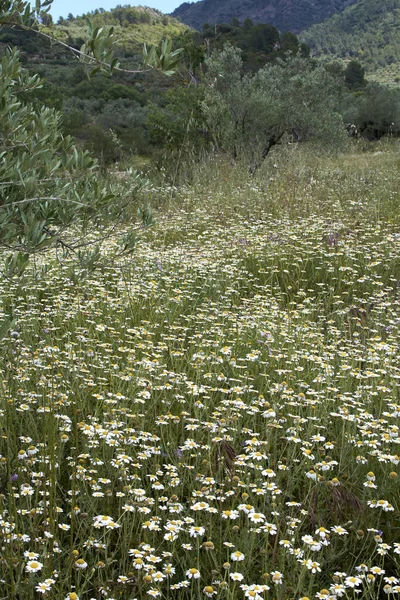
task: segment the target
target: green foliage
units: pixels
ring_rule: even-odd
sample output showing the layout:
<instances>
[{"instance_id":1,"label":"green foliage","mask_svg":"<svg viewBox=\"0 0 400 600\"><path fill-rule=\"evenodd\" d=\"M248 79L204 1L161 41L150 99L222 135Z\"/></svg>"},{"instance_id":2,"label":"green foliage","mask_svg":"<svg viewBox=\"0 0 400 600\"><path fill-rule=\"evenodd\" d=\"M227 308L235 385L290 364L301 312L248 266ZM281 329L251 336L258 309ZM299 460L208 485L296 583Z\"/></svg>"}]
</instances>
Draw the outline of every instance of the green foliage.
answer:
<instances>
[{"instance_id":1,"label":"green foliage","mask_svg":"<svg viewBox=\"0 0 400 600\"><path fill-rule=\"evenodd\" d=\"M118 41L118 46L131 54L140 52L144 43L150 46L157 45L164 39L171 39L178 36L188 30L187 26L170 17L166 17L154 9L143 7L118 6L110 11L95 11L76 17L72 15L68 21L60 19L55 29L57 38L66 41L70 38L74 40L87 38L87 27L86 20L89 19L95 27L104 28L113 27L114 33Z\"/></svg>"},{"instance_id":2,"label":"green foliage","mask_svg":"<svg viewBox=\"0 0 400 600\"><path fill-rule=\"evenodd\" d=\"M190 179L190 166L197 162L211 150L212 146L202 108L205 92L204 86L178 86L170 90L166 94L167 105L162 108L155 106L151 107L148 115L147 124L149 128L150 140L154 147L153 160L159 163L175 184L182 174L184 180Z\"/></svg>"},{"instance_id":3,"label":"green foliage","mask_svg":"<svg viewBox=\"0 0 400 600\"><path fill-rule=\"evenodd\" d=\"M204 62L205 56L205 50L204 37L199 33L192 30L191 31L187 31L174 39L174 45L183 49L181 60L182 65L191 73L195 75L199 70Z\"/></svg>"},{"instance_id":4,"label":"green foliage","mask_svg":"<svg viewBox=\"0 0 400 600\"><path fill-rule=\"evenodd\" d=\"M103 164L111 164L115 159L136 154L157 154L157 160L162 153L157 146L161 145L168 151L181 146L182 136L190 146L190 156L195 156L208 145L209 140L198 105L189 100L190 111L172 108L171 98L164 94L170 85L176 87L183 82L195 83L200 89L203 76L206 48L209 53L213 47L220 48L229 39L236 45L245 47L243 55L245 68L254 71L269 61L275 61L280 57L284 57L287 50L298 51L300 46L296 36L292 34L280 34L274 27L262 24L242 26L235 22L230 25L222 25L212 30L213 39L209 38L207 32L201 34L182 28L185 33L174 38L173 45L168 48L172 53L178 48L183 48L182 54L174 56L180 60L179 77L168 83L154 71L146 74L146 79L138 73L134 79L124 72L115 68L112 79L104 70L94 78L88 79L84 64L74 65L68 55L69 50L55 45L31 32L20 33L10 29L5 32L5 41L23 47L29 69L40 74L45 80L42 88L31 93L31 100L37 103L43 102L62 110L64 114L64 132L74 135L80 147L90 149ZM138 47L131 44L127 37L133 34L140 25L134 22L138 15L147 15L151 12L141 9L134 15L129 9L118 7L113 11L105 11L83 17L70 17L68 28L63 25L55 28L55 36L80 49L85 37L86 18L90 17L92 24L92 38L97 39L100 30L105 31L108 26L114 27L114 35L123 39L124 49L120 48L117 53L121 69L134 70L138 69ZM123 31L118 31L127 10L129 24L123 26ZM152 118L146 121L151 106ZM160 15L151 13L154 18L160 19ZM197 95L189 92L192 99ZM165 70L169 65L163 64ZM189 118L191 125L188 131Z\"/></svg>"},{"instance_id":5,"label":"green foliage","mask_svg":"<svg viewBox=\"0 0 400 600\"><path fill-rule=\"evenodd\" d=\"M158 70L163 69L171 74L178 58L179 44L174 42L174 49L166 41L153 50L148 46L153 40L158 44L163 35L175 36L188 28L168 17L166 24L162 24L162 15L156 11L142 8L134 9L120 7L116 9L118 18L127 17L125 25L121 26L113 11L102 11L82 17L73 17L65 23L52 28L51 35L65 43L68 47L58 44L34 31L5 27L2 31L4 44L18 47L22 50L21 59L32 74L39 74L43 80L41 87L30 91L28 100L39 106L43 103L62 111L64 116L62 126L65 133L74 135L80 148L96 149L95 155L104 164L111 164L114 157L128 156L134 153L147 154L152 152L146 121L148 108L141 108L151 103L162 104L165 89L175 84L170 76L170 83ZM79 64L71 58L70 46L74 48L75 53L92 51L105 35L109 27L114 27L113 36L118 41L115 50L116 59L112 78L102 64L93 65L85 55ZM87 31L87 18L91 21L91 47L85 50L85 43L90 45ZM143 61L143 42L146 46L145 62L152 64L145 66L145 73L140 72ZM88 79L88 74L94 67L103 71ZM117 142L118 152L109 151L113 147L112 140ZM114 111L116 120L110 123L109 117ZM46 35L51 31L47 27L43 29ZM166 53L170 51L167 61Z\"/></svg>"},{"instance_id":6,"label":"green foliage","mask_svg":"<svg viewBox=\"0 0 400 600\"><path fill-rule=\"evenodd\" d=\"M112 47L115 40L112 28L106 29L93 26L88 18L87 23L88 30L85 43L80 51L71 46L67 46L71 51L90 67L93 67L93 72L101 68L110 72L118 66L118 60L113 56ZM6 26L17 27L38 33L43 36L52 39L52 36L43 29L40 24L50 9L52 0L46 0L43 2L37 0L35 8L32 8L30 3L26 1L16 0L10 0L2 4L0 15L0 26ZM67 45L63 42L58 42L65 46Z\"/></svg>"},{"instance_id":7,"label":"green foliage","mask_svg":"<svg viewBox=\"0 0 400 600\"><path fill-rule=\"evenodd\" d=\"M113 130L104 128L96 124L88 126L84 132L85 138L85 147L89 149L92 155L98 157L100 164L104 167L106 167L120 159L122 154L121 151L121 146L117 136Z\"/></svg>"},{"instance_id":8,"label":"green foliage","mask_svg":"<svg viewBox=\"0 0 400 600\"><path fill-rule=\"evenodd\" d=\"M153 141L171 150L180 148L187 135L187 123L191 118L198 123L198 130L197 135L192 131L192 143L196 146L201 147L204 141L200 134L200 130L204 125L201 108L201 103L204 98L204 88L201 86L197 87L191 86L187 87L177 87L168 91L166 95L167 105L162 110L154 105L149 115L148 121L150 128Z\"/></svg>"},{"instance_id":9,"label":"green foliage","mask_svg":"<svg viewBox=\"0 0 400 600\"><path fill-rule=\"evenodd\" d=\"M93 67L90 73L91 76L101 70L106 72L110 72L120 67L120 61L114 56L113 47L116 41L113 28L106 29L93 25L89 18L87 19L88 35L88 39L81 47L79 55L83 63Z\"/></svg>"},{"instance_id":10,"label":"green foliage","mask_svg":"<svg viewBox=\"0 0 400 600\"><path fill-rule=\"evenodd\" d=\"M244 156L251 160L252 170L256 170L269 153L270 149L280 141L285 134L292 136L295 141L306 140L316 140L332 147L343 140L343 124L339 112L339 92L336 79L323 68L306 59L296 56L275 65L267 65L254 75L246 74L242 76L242 63L240 50L227 46L222 52L214 54L207 63L208 69L205 101L203 107L209 129L217 145L231 152L234 157Z\"/></svg>"},{"instance_id":11,"label":"green foliage","mask_svg":"<svg viewBox=\"0 0 400 600\"><path fill-rule=\"evenodd\" d=\"M280 33L277 28L270 24L260 23L253 25L251 21L242 25L236 20L232 20L230 24L224 23L212 26L205 24L200 35L196 33L192 34L194 40L199 40L206 49L209 56L213 50L222 50L227 43L242 50L243 65L246 70L256 71L267 63L275 62L279 59L284 59L288 52L295 54L299 53L306 57L309 53L309 49L305 44L301 44L295 34L290 32Z\"/></svg>"},{"instance_id":12,"label":"green foliage","mask_svg":"<svg viewBox=\"0 0 400 600\"><path fill-rule=\"evenodd\" d=\"M348 63L344 72L344 77L346 86L351 90L354 91L362 89L366 85L365 74L365 70L359 62L353 60Z\"/></svg>"},{"instance_id":13,"label":"green foliage","mask_svg":"<svg viewBox=\"0 0 400 600\"><path fill-rule=\"evenodd\" d=\"M102 130L106 140L110 138L110 132L112 131L113 144L118 145L118 158L127 157L134 154L145 155L151 154L152 151L147 122L147 116L150 110L149 106L143 106L137 102L128 98L117 98L106 101L93 98L81 99L72 97L64 101L64 120L63 129L77 140L80 146L94 148L90 141L93 137L93 132ZM103 164L104 153L100 154L96 153L97 157L102 159ZM110 164L114 161L110 159L106 164Z\"/></svg>"},{"instance_id":14,"label":"green foliage","mask_svg":"<svg viewBox=\"0 0 400 600\"><path fill-rule=\"evenodd\" d=\"M23 103L19 98L21 92L27 93L41 85L39 79L24 72L20 66L18 50L4 50L0 70L0 117L2 125L0 176L1 181L0 222L0 241L3 246L16 248L26 253L38 251L53 243L55 238L50 228L64 228L81 215L89 216L94 209L93 198L100 203L104 195L97 183L94 171L96 165L87 153L78 152L74 147L71 138L64 138L60 130L60 116L55 110L46 107L36 108L31 103Z\"/></svg>"},{"instance_id":15,"label":"green foliage","mask_svg":"<svg viewBox=\"0 0 400 600\"><path fill-rule=\"evenodd\" d=\"M5 262L5 271L10 275L23 273L28 263L29 255L45 252L53 244L74 255L91 269L99 258L101 244L115 229L114 223L109 231L103 230L97 244L95 239L82 241L88 230L99 222L121 216L125 203L116 199L107 181L103 182L99 175L98 163L85 151L80 151L74 146L72 138L64 136L61 129L61 115L54 109L42 104L37 96L31 101L30 96L42 86L38 75L31 75L22 68L18 50L6 48L2 55L0 70L0 121L2 125L2 134L0 142L0 245L13 252ZM88 36L80 51L64 42L57 42L72 52L94 73L100 70L107 74L121 69L119 61L113 54L114 30L95 26L87 19ZM6 2L1 6L0 23L25 29L49 39L50 35L42 29L37 18L47 14L51 0L42 3L38 0L34 11L28 2ZM180 50L173 50L170 42L165 41L157 48L143 48L146 66L163 70L165 74L172 75ZM103 165L118 158L119 143L111 129L105 132L92 127L88 145L97 151ZM72 224L77 232L77 238L67 242L64 236ZM93 244L94 250L86 249ZM81 83L80 72L77 78Z\"/></svg>"},{"instance_id":16,"label":"green foliage","mask_svg":"<svg viewBox=\"0 0 400 600\"><path fill-rule=\"evenodd\" d=\"M159 45L159 47L153 46L149 48L144 44L144 54L145 64L151 67L157 67L162 71L164 75L170 76L174 74L174 70L179 61L179 56L182 52L182 48L172 50L172 40L163 40Z\"/></svg>"},{"instance_id":17,"label":"green foliage","mask_svg":"<svg viewBox=\"0 0 400 600\"><path fill-rule=\"evenodd\" d=\"M314 55L319 56L327 56L337 58L357 60L366 68L369 75L378 70L389 65L395 65L400 63L400 0L359 0L356 4L352 5L339 14L333 16L325 22L314 26L301 34L301 39L311 47ZM392 83L394 83L395 69L392 76Z\"/></svg>"},{"instance_id":18,"label":"green foliage","mask_svg":"<svg viewBox=\"0 0 400 600\"><path fill-rule=\"evenodd\" d=\"M279 33L277 29L272 25L264 24L258 24L251 29L250 40L250 44L260 51L264 49L268 52L272 52L279 39Z\"/></svg>"},{"instance_id":19,"label":"green foliage","mask_svg":"<svg viewBox=\"0 0 400 600\"><path fill-rule=\"evenodd\" d=\"M364 91L351 96L344 115L346 122L354 125L358 133L363 137L370 140L378 140L384 136L400 135L400 90L396 89L391 89L371 81L366 87Z\"/></svg>"}]
</instances>

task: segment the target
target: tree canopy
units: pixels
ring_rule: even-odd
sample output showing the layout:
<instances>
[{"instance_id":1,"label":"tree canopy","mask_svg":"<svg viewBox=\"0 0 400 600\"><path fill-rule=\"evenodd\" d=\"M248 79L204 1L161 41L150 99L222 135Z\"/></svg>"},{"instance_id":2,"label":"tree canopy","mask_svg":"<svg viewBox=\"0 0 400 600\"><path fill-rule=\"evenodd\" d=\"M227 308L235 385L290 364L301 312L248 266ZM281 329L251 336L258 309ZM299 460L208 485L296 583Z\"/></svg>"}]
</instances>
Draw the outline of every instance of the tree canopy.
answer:
<instances>
[{"instance_id":1,"label":"tree canopy","mask_svg":"<svg viewBox=\"0 0 400 600\"><path fill-rule=\"evenodd\" d=\"M342 119L339 112L339 98L340 88L336 79L322 66L300 56L293 56L287 60L265 66L254 75L242 73L242 62L240 50L227 45L223 51L214 54L207 62L208 68L205 99L203 105L208 125L216 144L228 149L234 157L246 156L251 161L251 170L255 171L266 157L273 146L277 144L285 134L289 134L295 141L310 139L331 145L343 139L344 131Z\"/></svg>"}]
</instances>

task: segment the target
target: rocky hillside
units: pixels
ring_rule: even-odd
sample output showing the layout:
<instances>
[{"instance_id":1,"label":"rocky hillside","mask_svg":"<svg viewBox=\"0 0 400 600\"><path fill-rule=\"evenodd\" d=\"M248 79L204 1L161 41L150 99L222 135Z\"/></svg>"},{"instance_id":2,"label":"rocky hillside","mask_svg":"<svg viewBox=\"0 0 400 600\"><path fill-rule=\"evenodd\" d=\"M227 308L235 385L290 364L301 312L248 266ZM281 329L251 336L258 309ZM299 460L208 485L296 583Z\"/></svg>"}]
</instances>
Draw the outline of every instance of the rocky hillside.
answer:
<instances>
[{"instance_id":1,"label":"rocky hillside","mask_svg":"<svg viewBox=\"0 0 400 600\"><path fill-rule=\"evenodd\" d=\"M172 16L180 18L182 22L201 31L204 24L227 23L235 18L242 22L248 17L256 23L270 23L282 31L291 31L298 33L314 24L319 23L334 14L340 12L357 0L202 0L194 3L186 2L181 5L173 12Z\"/></svg>"}]
</instances>

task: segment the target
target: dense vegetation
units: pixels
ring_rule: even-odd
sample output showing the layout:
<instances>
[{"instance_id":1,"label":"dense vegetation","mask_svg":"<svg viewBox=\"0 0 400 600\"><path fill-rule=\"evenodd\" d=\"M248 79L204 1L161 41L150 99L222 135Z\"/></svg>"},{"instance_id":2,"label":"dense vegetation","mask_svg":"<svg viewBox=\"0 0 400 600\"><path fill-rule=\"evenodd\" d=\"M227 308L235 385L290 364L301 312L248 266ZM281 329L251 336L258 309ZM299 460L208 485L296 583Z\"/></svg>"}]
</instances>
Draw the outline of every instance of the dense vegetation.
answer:
<instances>
[{"instance_id":1,"label":"dense vegetation","mask_svg":"<svg viewBox=\"0 0 400 600\"><path fill-rule=\"evenodd\" d=\"M0 407L3 433L0 439L2 558L0 564L1 600L136 598L192 599L349 598L395 598L399 591L399 379L398 350L400 311L398 282L400 275L399 216L399 149L382 146L380 154L356 152L328 160L300 146L280 149L255 178L215 157L199 168L191 186L173 192L166 184L155 186L146 196L158 209L157 224L142 237L134 256L98 270L94 276L86 277L68 258L60 265L51 253L46 256L47 272L41 276L42 261L26 270L23 278L1 279L1 314L14 321L10 332L2 337ZM114 249L111 243L103 248L103 262Z\"/></svg>"},{"instance_id":2,"label":"dense vegetation","mask_svg":"<svg viewBox=\"0 0 400 600\"><path fill-rule=\"evenodd\" d=\"M295 54L300 53L305 56L309 55L309 50L306 44L300 43L298 37L291 32L282 33L273 25L266 23L254 23L249 17L242 25L238 19L233 19L228 23L214 25L204 24L201 33L187 32L177 39L176 43L185 47L184 40L190 36L193 43L199 48L203 47L203 54L209 55L215 50L222 50L227 43L241 49L244 69L254 71L268 63L275 62L280 58L285 58L288 52Z\"/></svg>"},{"instance_id":3,"label":"dense vegetation","mask_svg":"<svg viewBox=\"0 0 400 600\"><path fill-rule=\"evenodd\" d=\"M207 83L206 64L214 51L221 51L227 43L242 50L242 77L247 72L255 73L266 65L285 61L289 53L307 57L308 47L291 32L281 33L271 24L255 23L247 17L242 24L236 19L214 26L204 25L201 33L190 30L173 19L151 9L120 6L111 11L97 10L90 16L96 26L113 27L117 42L116 53L123 69L135 70L141 57L140 42L144 39L158 41L162 32L174 39L174 47L184 49L177 74L168 80L155 71L133 75L121 70L114 72L113 76L103 73L92 79L87 78L85 65L71 59L69 50L31 32L14 29L3 30L2 44L16 46L22 50L22 60L31 73L40 75L43 80L42 86L29 93L28 99L39 106L43 103L62 112L64 132L73 136L81 148L92 152L104 167L134 156L150 157L161 166L168 162L171 151L180 154L179 169L182 164L181 156L199 156L212 149L216 142L221 147L207 117L204 102ZM341 99L336 111L352 129L370 139L376 139L388 133L396 134L398 127L398 93L367 84L362 68L357 61L353 60L343 66L333 63L325 67L336 83L336 103ZM56 37L78 49L85 40L85 15L78 17L69 14L68 19L60 19L54 30ZM41 20L48 25L51 20L46 14Z\"/></svg>"},{"instance_id":4,"label":"dense vegetation","mask_svg":"<svg viewBox=\"0 0 400 600\"><path fill-rule=\"evenodd\" d=\"M65 136L61 128L62 116L56 109L48 107L35 94L42 85L37 74L31 75L22 67L19 49L5 47L2 53L0 67L0 117L2 132L0 143L1 162L0 167L0 246L8 252L3 272L10 277L23 272L31 256L47 252L50 247L61 248L63 252L72 253L83 263L91 265L96 262L101 244L115 231L116 224L131 203L130 195L137 191L136 178L132 178L121 195L115 191L115 186L99 177L99 164L85 151L80 151L69 136ZM97 28L89 19L87 34L83 45L78 49L61 41L57 43L79 58L90 76L98 72L108 74L126 72L112 50L114 35L113 28ZM28 1L8 2L0 10L0 28L6 26L35 34L46 39L50 37L43 24L51 3L46 0L32 9ZM180 50L172 50L171 42L163 41L158 48L143 48L144 70L157 69L167 75L172 75ZM133 236L128 236L122 246L123 253L133 245ZM70 240L71 225L75 226L75 236ZM143 68L129 73L143 73ZM144 210L144 223L149 221ZM94 245L93 253L86 249Z\"/></svg>"},{"instance_id":5,"label":"dense vegetation","mask_svg":"<svg viewBox=\"0 0 400 600\"><path fill-rule=\"evenodd\" d=\"M307 54L307 47L300 45L296 36L290 33L280 34L275 27L264 24L255 25L249 20L242 26L237 22L203 30L202 35L186 28L174 29L175 21L167 18L166 25L162 25L162 32L174 38L175 48L184 47L181 65L175 77L167 79L156 72L132 75L119 71L111 77L107 74L101 74L89 80L84 65L71 59L70 50L53 44L32 32L14 30L4 30L2 44L16 46L21 50L24 63L31 73L40 75L44 81L42 87L31 94L30 99L62 111L64 116L64 131L74 136L82 146L96 155L104 166L130 155L150 155L159 154L162 136L158 128L159 114L170 102L169 90L176 90L178 85L185 89L195 76L201 82L205 57L229 42L243 49L243 69L255 71L268 62L275 62L289 52ZM137 43L141 36L146 36L148 31L143 29L142 19L155 19L155 25L147 25L152 30L164 21L156 12L141 10L136 13L133 9L125 7L92 15L93 20L99 24L114 26L118 42L115 52L124 68L131 69L137 67L141 49ZM62 21L55 29L55 35L78 49L86 36L83 18L74 18ZM118 23L122 23L126 45L120 42ZM201 93L195 97L201 99Z\"/></svg>"},{"instance_id":6,"label":"dense vegetation","mask_svg":"<svg viewBox=\"0 0 400 600\"><path fill-rule=\"evenodd\" d=\"M302 38L312 49L316 56L359 60L369 73L393 65L392 82L399 84L400 76L398 70L400 62L400 0L359 0L356 4L333 16L325 22L312 27L307 31L302 33Z\"/></svg>"},{"instance_id":7,"label":"dense vegetation","mask_svg":"<svg viewBox=\"0 0 400 600\"><path fill-rule=\"evenodd\" d=\"M138 92L123 77L146 77L158 70L171 75L177 66L191 84L171 86L149 116L149 127L165 154L162 168L154 157L147 176L132 170L132 158L108 171L62 131L62 113L47 105L49 89L23 67L18 48L3 48L0 65L0 371L0 600L143 600L150 597L166 600L310 600L395 599L400 592L399 400L400 246L399 93L366 81L364 69L358 62L321 64L300 51L279 56L276 42L261 69L243 61L241 49L229 43L204 56L194 37L185 36L182 54L168 42L143 52L142 72L137 74L137 58L113 56L114 31L89 23L83 45L63 47L80 59L75 85L87 84L80 75L98 73L93 85L113 98L113 84ZM9 0L0 6L0 24L46 36L47 0L33 8L24 0ZM381 141L369 145L359 134Z\"/></svg>"},{"instance_id":8,"label":"dense vegetation","mask_svg":"<svg viewBox=\"0 0 400 600\"><path fill-rule=\"evenodd\" d=\"M344 130L339 112L339 97L337 81L328 71L299 56L265 66L254 75L242 74L241 51L228 46L222 52L213 55L207 63L207 77L204 104L206 121L211 135L218 145L231 153L234 158L246 157L250 162L250 169L254 173L273 147L280 142L285 134L295 141L305 140L322 141L334 147L338 142L337 138L344 136Z\"/></svg>"},{"instance_id":9,"label":"dense vegetation","mask_svg":"<svg viewBox=\"0 0 400 600\"><path fill-rule=\"evenodd\" d=\"M71 59L69 48L55 44L31 31L3 28L2 46L17 46L22 52L22 61L31 73L42 77L42 84L24 95L38 108L44 104L63 113L63 131L73 136L81 149L92 151L104 168L132 156L147 156L164 166L169 161L171 151L179 154L178 171L182 165L184 156L201 156L217 147L237 156L243 154L237 150L242 145L228 143L228 129L223 133L210 117L215 100L210 92L213 87L208 71L213 53L220 52L228 44L241 50L241 65L238 72L240 85L245 87L254 76L252 85L257 87L257 72L268 65L276 65L275 72L284 74L284 64L288 57L301 56L307 64L308 47L292 33L280 33L275 26L244 19L243 25L236 19L213 27L205 24L201 33L179 26L175 20L150 9L117 6L113 11L99 10L90 15L95 27L113 27L120 69L88 79L85 64ZM325 64L326 75L333 85L315 82L312 97L326 106L355 132L369 139L378 139L386 134L398 134L399 97L396 91L390 92L383 87L368 85L363 67L354 59L345 67L335 63ZM176 76L167 79L155 71L137 74L136 69L141 58L139 41L147 36L157 41L161 31L173 37L175 48L184 48ZM297 141L308 138L304 133L304 115L289 111L284 99L289 97L302 108L309 110L309 120L316 109L311 98L303 104L297 102L299 87L279 86L269 97L273 105L289 116L284 128L275 124L275 135L265 134L268 140L281 140L283 134L294 135ZM53 32L56 38L78 50L85 39L85 20L89 15L78 17L69 14L68 19L60 19ZM256 140L263 129L252 115L257 109L249 94L246 122L253 123L244 135ZM253 148L247 147L247 159L253 166L259 163L255 142ZM325 142L338 137L326 125ZM307 69L315 74L319 71L316 62L308 61ZM42 24L51 25L51 20L48 14L41 14ZM322 123L326 119L319 117L314 123ZM256 127L256 136L250 133ZM274 114L270 107L266 113ZM271 146L265 142L264 150Z\"/></svg>"},{"instance_id":10,"label":"dense vegetation","mask_svg":"<svg viewBox=\"0 0 400 600\"><path fill-rule=\"evenodd\" d=\"M352 4L357 0L229 0L204 0L196 2L184 2L173 12L173 16L178 17L185 23L201 31L204 23L217 24L230 22L234 17L243 22L246 18L250 18L257 23L263 22L272 24L282 31L293 31L298 33L314 24L322 21L331 15L342 10L348 5Z\"/></svg>"},{"instance_id":11,"label":"dense vegetation","mask_svg":"<svg viewBox=\"0 0 400 600\"><path fill-rule=\"evenodd\" d=\"M369 78L382 83L398 86L399 82L400 47L400 7L399 0L360 0L356 2L337 2L329 3L295 2L261 3L256 1L248 2L227 0L223 2L211 0L182 4L173 14L201 31L204 26L211 32L215 24L228 23L239 20L243 23L249 18L255 23L263 22L272 24L282 32L293 31L301 34L301 40L311 47L315 56L332 59L357 60L367 69Z\"/></svg>"},{"instance_id":12,"label":"dense vegetation","mask_svg":"<svg viewBox=\"0 0 400 600\"><path fill-rule=\"evenodd\" d=\"M130 74L123 71L115 71L112 78L106 72L93 79L88 79L85 65L71 57L70 51L33 32L5 29L0 43L3 47L7 45L16 46L21 50L23 63L32 74L38 74L43 80L43 86L32 95L31 99L61 110L64 115L64 131L78 138L84 147L93 151L102 162L109 163L119 158L123 147L125 153L145 154L150 152L149 134L146 125L148 106L151 101L161 102L166 87L173 84L157 72L151 72ZM142 57L143 42L158 44L163 36L174 37L188 29L175 20L148 9L133 9L125 7L90 15L94 25L113 27L116 43L114 51L124 69L136 69ZM87 36L85 17L70 16L68 20L61 19L53 31L57 38L79 49Z\"/></svg>"}]
</instances>

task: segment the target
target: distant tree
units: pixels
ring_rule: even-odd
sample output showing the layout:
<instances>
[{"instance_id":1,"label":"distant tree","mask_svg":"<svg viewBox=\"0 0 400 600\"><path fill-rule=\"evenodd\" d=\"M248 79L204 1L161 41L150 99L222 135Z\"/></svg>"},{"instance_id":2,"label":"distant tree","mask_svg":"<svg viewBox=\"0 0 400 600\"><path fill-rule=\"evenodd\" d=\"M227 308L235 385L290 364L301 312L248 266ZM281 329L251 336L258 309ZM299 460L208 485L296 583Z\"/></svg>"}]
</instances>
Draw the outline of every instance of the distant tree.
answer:
<instances>
[{"instance_id":1,"label":"distant tree","mask_svg":"<svg viewBox=\"0 0 400 600\"><path fill-rule=\"evenodd\" d=\"M234 158L246 157L250 162L250 171L255 172L275 145L287 134L298 140L315 140L330 146L343 141L345 134L342 118L339 113L337 83L323 67L296 55L285 62L281 61L277 64L265 66L254 75L248 74L242 75L242 62L240 50L227 45L221 52L215 53L206 62L208 68L205 98L203 108L209 130L217 146L230 152Z\"/></svg>"},{"instance_id":2,"label":"distant tree","mask_svg":"<svg viewBox=\"0 0 400 600\"><path fill-rule=\"evenodd\" d=\"M99 161L100 165L104 168L120 159L121 157L121 145L113 130L109 129L108 130L96 124L90 124L84 133L85 137L85 145L89 150Z\"/></svg>"},{"instance_id":3,"label":"distant tree","mask_svg":"<svg viewBox=\"0 0 400 600\"><path fill-rule=\"evenodd\" d=\"M299 41L296 35L290 32L284 32L280 37L280 47L283 52L291 52L295 54L299 51Z\"/></svg>"},{"instance_id":4,"label":"distant tree","mask_svg":"<svg viewBox=\"0 0 400 600\"><path fill-rule=\"evenodd\" d=\"M87 74L85 69L83 65L78 65L72 72L70 79L70 83L74 86L75 86L80 83L87 80Z\"/></svg>"},{"instance_id":5,"label":"distant tree","mask_svg":"<svg viewBox=\"0 0 400 600\"><path fill-rule=\"evenodd\" d=\"M273 25L262 23L255 24L248 18L241 27L239 20L233 20L229 23L222 23L211 26L205 23L202 33L198 35L196 39L193 35L194 43L202 43L206 48L209 57L213 50L221 50L227 42L243 50L243 62L247 70L256 71L268 62L273 62L280 58L284 58L288 53L295 54L299 53L304 57L309 56L310 50L306 44L300 43L298 37L290 32L280 33ZM198 36L201 36L199 42Z\"/></svg>"},{"instance_id":6,"label":"distant tree","mask_svg":"<svg viewBox=\"0 0 400 600\"><path fill-rule=\"evenodd\" d=\"M328 63L326 63L325 68L329 74L330 73L333 77L335 77L339 80L344 80L344 69L343 64L342 62L337 60L338 61L332 61Z\"/></svg>"},{"instance_id":7,"label":"distant tree","mask_svg":"<svg viewBox=\"0 0 400 600\"><path fill-rule=\"evenodd\" d=\"M244 20L243 27L245 31L249 31L251 30L253 26L253 21L249 18L247 18Z\"/></svg>"},{"instance_id":8,"label":"distant tree","mask_svg":"<svg viewBox=\"0 0 400 600\"><path fill-rule=\"evenodd\" d=\"M359 90L365 87L367 83L365 76L365 70L359 62L355 60L353 60L348 63L344 72L344 77L346 85L350 90Z\"/></svg>"},{"instance_id":9,"label":"distant tree","mask_svg":"<svg viewBox=\"0 0 400 600\"><path fill-rule=\"evenodd\" d=\"M203 86L193 86L181 87L177 86L167 92L166 96L168 103L164 109L153 106L149 113L148 124L152 141L157 145L165 148L170 156L182 154L183 148L191 156L197 156L209 146L209 139L202 107L205 91Z\"/></svg>"},{"instance_id":10,"label":"distant tree","mask_svg":"<svg viewBox=\"0 0 400 600\"><path fill-rule=\"evenodd\" d=\"M311 50L309 46L306 43L302 42L300 44L300 54L305 58L309 57L311 52Z\"/></svg>"},{"instance_id":11,"label":"distant tree","mask_svg":"<svg viewBox=\"0 0 400 600\"><path fill-rule=\"evenodd\" d=\"M250 37L250 41L253 47L259 50L270 52L274 49L275 45L278 43L280 38L278 30L272 25L266 24L259 24L254 26L251 30Z\"/></svg>"},{"instance_id":12,"label":"distant tree","mask_svg":"<svg viewBox=\"0 0 400 600\"><path fill-rule=\"evenodd\" d=\"M355 125L356 129L363 138L373 141L378 140L386 135L400 135L400 91L397 89L392 89L374 82L369 82L365 88L364 91L349 95L347 109L345 113L346 122Z\"/></svg>"},{"instance_id":13,"label":"distant tree","mask_svg":"<svg viewBox=\"0 0 400 600\"><path fill-rule=\"evenodd\" d=\"M186 32L174 39L174 46L177 47L182 48L181 61L181 66L185 68L188 72L190 77L196 77L199 69L204 62L205 56L205 46L201 34L194 31L186 31Z\"/></svg>"}]
</instances>

